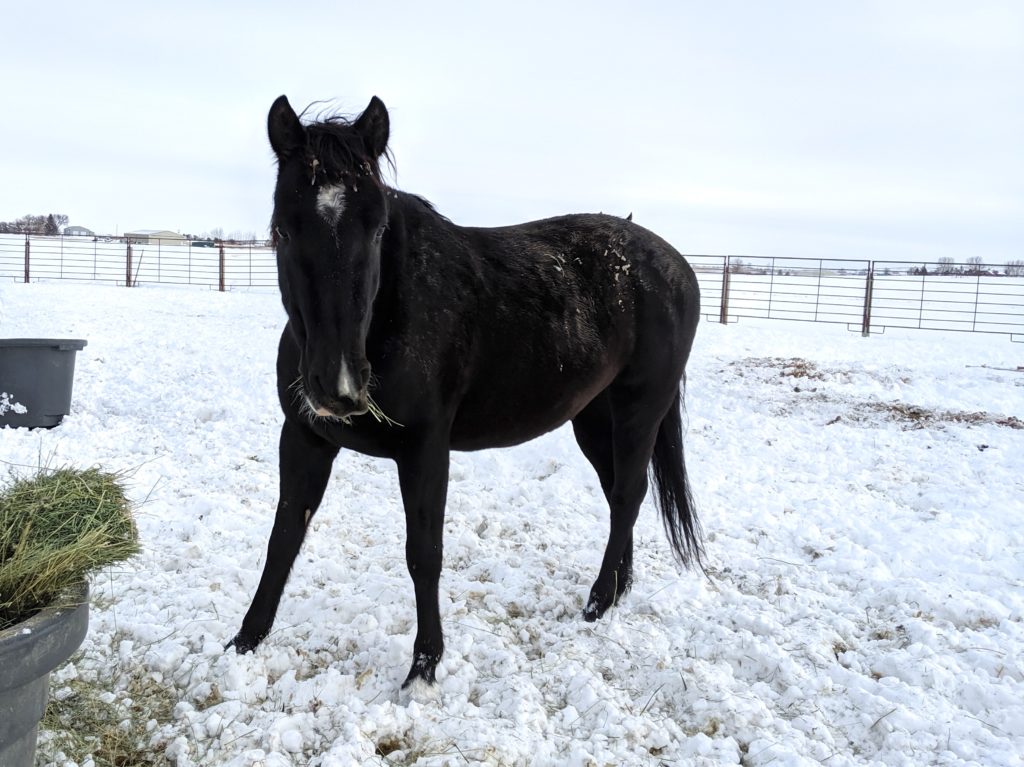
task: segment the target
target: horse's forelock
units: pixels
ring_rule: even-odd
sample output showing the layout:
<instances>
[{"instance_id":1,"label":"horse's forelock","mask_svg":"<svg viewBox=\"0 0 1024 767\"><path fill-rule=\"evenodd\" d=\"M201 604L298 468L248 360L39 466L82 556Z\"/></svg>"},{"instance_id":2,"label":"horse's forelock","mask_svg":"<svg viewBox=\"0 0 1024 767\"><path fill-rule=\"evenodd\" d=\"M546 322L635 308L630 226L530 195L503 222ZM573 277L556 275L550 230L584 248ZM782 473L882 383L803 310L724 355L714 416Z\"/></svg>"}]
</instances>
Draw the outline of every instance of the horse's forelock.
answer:
<instances>
[{"instance_id":1,"label":"horse's forelock","mask_svg":"<svg viewBox=\"0 0 1024 767\"><path fill-rule=\"evenodd\" d=\"M394 173L394 163L389 147L380 158L373 156L367 150L363 139L353 126L353 121L341 115L329 115L306 126L307 150L311 168L317 174L324 174L327 180L334 182L350 176L370 176L378 185L383 185L380 161L382 157Z\"/></svg>"}]
</instances>

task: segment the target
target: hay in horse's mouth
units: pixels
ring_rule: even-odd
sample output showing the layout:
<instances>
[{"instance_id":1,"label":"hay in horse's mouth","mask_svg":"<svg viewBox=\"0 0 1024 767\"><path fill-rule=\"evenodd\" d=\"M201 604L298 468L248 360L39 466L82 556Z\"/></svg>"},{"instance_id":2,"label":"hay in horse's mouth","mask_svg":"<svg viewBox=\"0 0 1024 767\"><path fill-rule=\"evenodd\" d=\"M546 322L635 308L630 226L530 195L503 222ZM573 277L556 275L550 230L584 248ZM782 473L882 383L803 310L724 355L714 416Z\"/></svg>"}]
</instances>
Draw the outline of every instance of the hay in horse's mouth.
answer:
<instances>
[{"instance_id":1,"label":"hay in horse's mouth","mask_svg":"<svg viewBox=\"0 0 1024 767\"><path fill-rule=\"evenodd\" d=\"M390 426L403 426L402 424L392 419L386 415L369 394L367 394L368 412L380 423L385 423Z\"/></svg>"},{"instance_id":2,"label":"hay in horse's mouth","mask_svg":"<svg viewBox=\"0 0 1024 767\"><path fill-rule=\"evenodd\" d=\"M378 423L384 423L390 426L395 426L402 427L403 425L387 416L380 407L368 393L367 396L367 409L361 413L348 415L334 418L350 426L352 425L352 419L360 415L370 414Z\"/></svg>"},{"instance_id":3,"label":"hay in horse's mouth","mask_svg":"<svg viewBox=\"0 0 1024 767\"><path fill-rule=\"evenodd\" d=\"M300 409L312 420L319 418L330 420L336 420L350 426L354 417L368 413L374 417L378 423L385 423L390 426L402 427L403 425L386 415L382 409L375 401L371 395L367 392L367 410L361 413L342 416L335 416L328 413L322 413L315 409L305 391L301 375L299 375L289 388L293 389L296 396L301 402Z\"/></svg>"}]
</instances>

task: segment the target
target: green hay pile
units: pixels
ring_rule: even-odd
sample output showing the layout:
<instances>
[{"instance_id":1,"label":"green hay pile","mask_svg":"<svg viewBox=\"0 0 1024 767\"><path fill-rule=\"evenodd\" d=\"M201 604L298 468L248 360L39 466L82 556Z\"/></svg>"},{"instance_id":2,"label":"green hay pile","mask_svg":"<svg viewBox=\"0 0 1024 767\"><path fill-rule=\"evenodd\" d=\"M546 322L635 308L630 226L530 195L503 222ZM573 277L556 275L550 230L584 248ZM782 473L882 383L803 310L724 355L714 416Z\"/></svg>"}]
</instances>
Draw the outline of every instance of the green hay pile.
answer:
<instances>
[{"instance_id":1,"label":"green hay pile","mask_svg":"<svg viewBox=\"0 0 1024 767\"><path fill-rule=\"evenodd\" d=\"M87 573L131 557L139 551L138 536L131 512L132 508L120 484L120 476L93 469L83 470L63 469L43 470L33 477L17 479L0 495L0 630L14 625L50 603L69 587L81 581Z\"/></svg>"}]
</instances>

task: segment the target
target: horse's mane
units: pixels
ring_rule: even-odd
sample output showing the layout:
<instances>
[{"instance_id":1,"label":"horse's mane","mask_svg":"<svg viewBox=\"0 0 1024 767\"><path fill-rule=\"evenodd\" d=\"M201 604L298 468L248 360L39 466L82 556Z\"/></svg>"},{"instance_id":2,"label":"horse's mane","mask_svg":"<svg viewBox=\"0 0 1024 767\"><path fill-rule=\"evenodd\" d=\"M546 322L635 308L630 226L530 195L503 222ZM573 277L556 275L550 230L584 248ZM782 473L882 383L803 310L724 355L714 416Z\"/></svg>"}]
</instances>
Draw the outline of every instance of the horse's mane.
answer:
<instances>
[{"instance_id":1,"label":"horse's mane","mask_svg":"<svg viewBox=\"0 0 1024 767\"><path fill-rule=\"evenodd\" d=\"M317 171L336 181L344 175L353 174L362 175L367 172L378 184L383 184L380 163L382 157L394 175L395 165L389 146L380 157L373 157L367 152L364 141L354 127L355 119L339 113L319 114L315 120L305 125L309 155L318 161Z\"/></svg>"},{"instance_id":2,"label":"horse's mane","mask_svg":"<svg viewBox=\"0 0 1024 767\"><path fill-rule=\"evenodd\" d=\"M409 195L416 200L428 210L432 213L449 222L449 219L438 211L433 203L429 200L419 195L413 194Z\"/></svg>"}]
</instances>

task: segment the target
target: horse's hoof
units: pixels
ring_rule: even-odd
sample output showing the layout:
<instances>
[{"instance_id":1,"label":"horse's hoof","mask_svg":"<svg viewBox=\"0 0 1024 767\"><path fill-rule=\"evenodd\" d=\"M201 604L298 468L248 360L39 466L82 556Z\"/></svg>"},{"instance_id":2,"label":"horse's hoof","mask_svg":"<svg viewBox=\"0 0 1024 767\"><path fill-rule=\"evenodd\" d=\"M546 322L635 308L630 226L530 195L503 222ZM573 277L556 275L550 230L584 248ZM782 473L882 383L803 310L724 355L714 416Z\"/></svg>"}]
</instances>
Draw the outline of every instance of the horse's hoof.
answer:
<instances>
[{"instance_id":1,"label":"horse's hoof","mask_svg":"<svg viewBox=\"0 0 1024 767\"><path fill-rule=\"evenodd\" d=\"M225 645L225 650L234 648L237 654L247 654L253 651L259 643L258 639L244 636L240 631L236 636Z\"/></svg>"},{"instance_id":2,"label":"horse's hoof","mask_svg":"<svg viewBox=\"0 0 1024 767\"><path fill-rule=\"evenodd\" d=\"M612 604L613 601L611 597L603 596L596 593L592 592L586 606L583 611L583 617L586 622L594 622L601 618Z\"/></svg>"},{"instance_id":3,"label":"horse's hoof","mask_svg":"<svg viewBox=\"0 0 1024 767\"><path fill-rule=\"evenodd\" d=\"M630 590L632 583L632 569L630 565L624 563L614 575L614 579L610 588L602 587L600 580L594 584L583 612L583 619L588 622L593 622L601 618L610 607L617 605L620 599Z\"/></svg>"},{"instance_id":4,"label":"horse's hoof","mask_svg":"<svg viewBox=\"0 0 1024 767\"><path fill-rule=\"evenodd\" d=\"M430 686L434 686L436 679L436 667L440 660L440 654L436 656L417 653L408 675L402 686L403 691L414 685L417 681L421 681Z\"/></svg>"},{"instance_id":5,"label":"horse's hoof","mask_svg":"<svg viewBox=\"0 0 1024 767\"><path fill-rule=\"evenodd\" d=\"M399 702L406 705L412 702L422 705L441 702L440 686L435 682L428 682L420 677L413 679L407 679L400 690Z\"/></svg>"}]
</instances>

